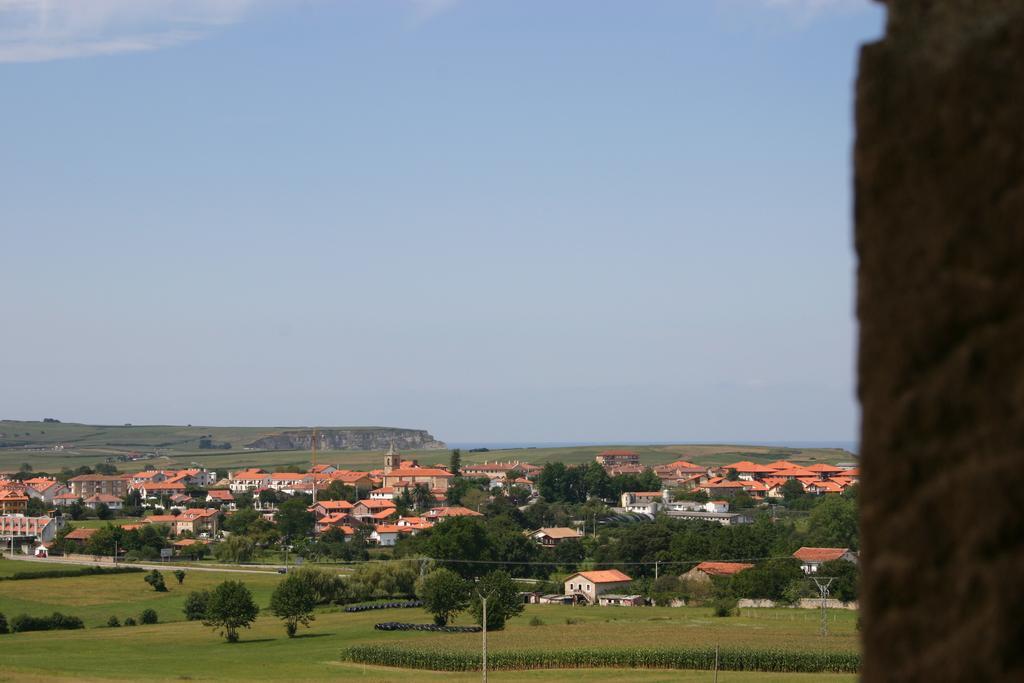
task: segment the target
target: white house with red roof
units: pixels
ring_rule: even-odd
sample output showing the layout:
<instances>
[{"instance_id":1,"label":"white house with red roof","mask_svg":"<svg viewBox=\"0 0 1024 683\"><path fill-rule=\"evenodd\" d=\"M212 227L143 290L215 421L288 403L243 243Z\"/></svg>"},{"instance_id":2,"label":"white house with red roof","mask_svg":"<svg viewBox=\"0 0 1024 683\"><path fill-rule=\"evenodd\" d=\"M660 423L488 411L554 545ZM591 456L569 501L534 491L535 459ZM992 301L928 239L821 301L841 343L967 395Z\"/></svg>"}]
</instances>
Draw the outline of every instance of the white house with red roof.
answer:
<instances>
[{"instance_id":1,"label":"white house with red roof","mask_svg":"<svg viewBox=\"0 0 1024 683\"><path fill-rule=\"evenodd\" d=\"M858 559L857 554L848 548L801 547L791 555L801 562L801 567L806 574L814 574L818 572L822 564L832 561L841 560L857 563Z\"/></svg>"},{"instance_id":2,"label":"white house with red roof","mask_svg":"<svg viewBox=\"0 0 1024 683\"><path fill-rule=\"evenodd\" d=\"M626 588L632 581L631 577L618 570L612 569L610 570L598 570L578 572L567 577L564 582L564 591L566 595L574 596L578 599L592 605L598 603L598 596L605 593L612 593L619 589Z\"/></svg>"}]
</instances>

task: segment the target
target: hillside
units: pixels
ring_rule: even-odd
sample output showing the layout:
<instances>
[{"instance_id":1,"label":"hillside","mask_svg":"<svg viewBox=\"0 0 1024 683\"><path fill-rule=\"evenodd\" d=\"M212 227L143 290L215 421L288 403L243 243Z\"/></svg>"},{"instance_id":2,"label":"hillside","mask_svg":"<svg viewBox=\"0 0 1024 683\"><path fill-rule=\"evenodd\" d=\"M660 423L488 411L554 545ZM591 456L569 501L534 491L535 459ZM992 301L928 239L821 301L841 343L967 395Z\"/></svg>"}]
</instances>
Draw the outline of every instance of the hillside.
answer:
<instances>
[{"instance_id":1,"label":"hillside","mask_svg":"<svg viewBox=\"0 0 1024 683\"><path fill-rule=\"evenodd\" d=\"M194 465L214 468L269 467L309 467L311 460L309 441L311 430L285 427L231 427L136 425L101 425L1 420L0 431L0 471L16 470L26 463L36 471L56 472L63 468L109 462L123 470L136 470L147 464L162 467ZM848 462L857 459L851 452L833 448L803 448L718 444L696 444L629 446L611 444L595 446L503 449L483 452L462 452L463 463L517 460L538 463L557 461L573 464L593 461L594 456L607 448L627 448L638 453L643 463L653 465L684 459L708 465L744 460L767 462L781 458L802 464ZM319 461L354 469L369 469L381 466L381 455L392 439L404 455L417 458L422 464L447 463L449 455L443 442L437 441L427 431L379 427L320 428L323 437Z\"/></svg>"}]
</instances>

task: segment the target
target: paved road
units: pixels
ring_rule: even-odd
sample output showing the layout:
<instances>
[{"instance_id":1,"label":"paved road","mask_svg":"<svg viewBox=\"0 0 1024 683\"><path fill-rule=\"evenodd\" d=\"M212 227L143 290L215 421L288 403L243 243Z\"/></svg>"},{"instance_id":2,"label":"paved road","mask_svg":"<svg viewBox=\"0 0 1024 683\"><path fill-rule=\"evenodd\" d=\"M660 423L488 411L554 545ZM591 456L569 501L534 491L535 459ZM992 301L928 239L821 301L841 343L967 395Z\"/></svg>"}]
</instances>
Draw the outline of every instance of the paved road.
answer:
<instances>
[{"instance_id":1,"label":"paved road","mask_svg":"<svg viewBox=\"0 0 1024 683\"><path fill-rule=\"evenodd\" d=\"M125 562L117 562L117 567L135 567L143 569L173 570L180 569L188 571L225 572L237 573L260 574L276 573L276 569L272 567L264 569L250 569L219 567L205 567L189 565L179 565L168 563L147 563ZM109 562L102 562L79 560L71 560L59 557L39 558L24 556L15 556L3 555L7 559L15 559L19 561L27 561L50 565L65 564L88 566L116 566Z\"/></svg>"}]
</instances>

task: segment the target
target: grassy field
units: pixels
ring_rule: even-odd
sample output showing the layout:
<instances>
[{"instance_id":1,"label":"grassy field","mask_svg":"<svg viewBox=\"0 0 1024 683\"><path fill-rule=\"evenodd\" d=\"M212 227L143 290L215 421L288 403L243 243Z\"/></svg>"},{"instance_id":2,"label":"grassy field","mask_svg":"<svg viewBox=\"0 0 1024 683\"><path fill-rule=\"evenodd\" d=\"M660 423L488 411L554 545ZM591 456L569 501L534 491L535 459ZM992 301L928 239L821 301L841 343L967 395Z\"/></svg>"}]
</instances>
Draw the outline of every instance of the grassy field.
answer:
<instances>
[{"instance_id":1,"label":"grassy field","mask_svg":"<svg viewBox=\"0 0 1024 683\"><path fill-rule=\"evenodd\" d=\"M274 573L258 574L243 574L194 571L188 572L184 583L180 587L170 572L164 572L168 592L156 593L143 579L145 573L131 573L103 576L86 576L70 578L48 578L13 581L0 581L0 609L8 618L21 613L42 617L57 611L81 617L88 628L105 625L110 616L116 616L121 620L128 616L137 617L142 610L149 608L156 610L161 621L171 622L185 620L182 611L185 598L189 591L212 587L226 579L242 580L250 587L258 604L265 608L269 603L270 596L280 577ZM2 560L0 564L0 574L9 575L15 571L41 571L49 569L75 569L75 566Z\"/></svg>"},{"instance_id":2,"label":"grassy field","mask_svg":"<svg viewBox=\"0 0 1024 683\"><path fill-rule=\"evenodd\" d=\"M478 649L480 638L474 634L431 635L416 633L379 633L371 625L379 620L425 618L422 614L391 610L359 614L321 613L303 636L289 641L279 622L268 615L261 616L251 631L245 631L241 643L231 646L197 622L180 622L121 629L91 628L83 631L15 634L3 637L4 656L0 665L0 678L20 679L22 675L40 671L40 662L47 662L45 676L84 679L182 680L318 680L339 676L357 676L365 680L479 680L479 674L439 674L361 666L337 661L342 647L363 642L401 642L418 646ZM700 617L685 609L676 617L611 617L615 608L569 608L534 606L502 632L489 634L491 652L511 647L545 647L581 642L583 638L620 645L636 644L670 646L674 643L691 645L721 642L723 646L741 644L772 648L774 641L810 648L818 646L815 615L791 621L775 615L718 619L721 625L709 625L710 616ZM506 673L493 676L497 680L564 680L569 676L590 680L622 680L622 671L596 670ZM854 681L856 676L721 673L719 681ZM710 672L629 672L629 680L710 681ZM562 610L594 612L576 625L565 625ZM536 613L550 625L529 626L527 619ZM834 639L848 646L853 642L845 635ZM845 619L834 625L843 630Z\"/></svg>"},{"instance_id":3,"label":"grassy field","mask_svg":"<svg viewBox=\"0 0 1024 683\"><path fill-rule=\"evenodd\" d=\"M279 427L253 428L170 426L91 426L78 424L0 421L0 442L33 444L39 448L0 447L0 471L13 471L28 462L36 471L56 472L65 467L92 466L110 456L135 451L156 451L160 455L150 460L128 463L114 463L119 469L134 471L149 463L157 467L190 466L235 469L250 466L272 468L311 465L311 454L307 451L249 451L240 447L264 435L287 429ZM482 453L463 453L463 462L474 463L495 460L518 460L536 463L559 461L571 464L591 462L596 454L608 448L626 448L638 452L643 463L655 465L682 458L702 464L721 464L741 459L763 462L784 458L800 464L829 463L855 460L854 456L841 449L801 449L763 446L696 444L641 446L607 446L505 449ZM382 453L377 451L324 451L319 460L351 469L372 469L381 466ZM404 452L424 464L446 463L449 455L446 449ZM235 450L198 450L198 437L211 433L215 441L228 441L235 445ZM59 451L38 449L56 443L65 443L65 449Z\"/></svg>"}]
</instances>

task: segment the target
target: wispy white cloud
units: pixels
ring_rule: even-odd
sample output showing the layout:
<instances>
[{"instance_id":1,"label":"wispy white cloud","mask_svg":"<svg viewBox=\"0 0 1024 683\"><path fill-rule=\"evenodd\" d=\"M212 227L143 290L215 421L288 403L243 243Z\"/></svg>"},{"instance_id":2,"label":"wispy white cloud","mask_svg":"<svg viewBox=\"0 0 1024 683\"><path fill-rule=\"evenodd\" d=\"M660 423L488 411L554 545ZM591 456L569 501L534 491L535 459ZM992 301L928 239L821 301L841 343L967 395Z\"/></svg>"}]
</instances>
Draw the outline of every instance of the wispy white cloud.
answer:
<instances>
[{"instance_id":1,"label":"wispy white cloud","mask_svg":"<svg viewBox=\"0 0 1024 683\"><path fill-rule=\"evenodd\" d=\"M218 27L238 22L262 0L0 0L0 62L32 62L153 50L176 45L203 37Z\"/></svg>"},{"instance_id":2,"label":"wispy white cloud","mask_svg":"<svg viewBox=\"0 0 1024 683\"><path fill-rule=\"evenodd\" d=\"M718 0L723 4L735 6L745 5L749 7L757 7L784 12L801 21L809 21L825 13L838 12L850 12L869 9L874 4L873 0Z\"/></svg>"}]
</instances>

